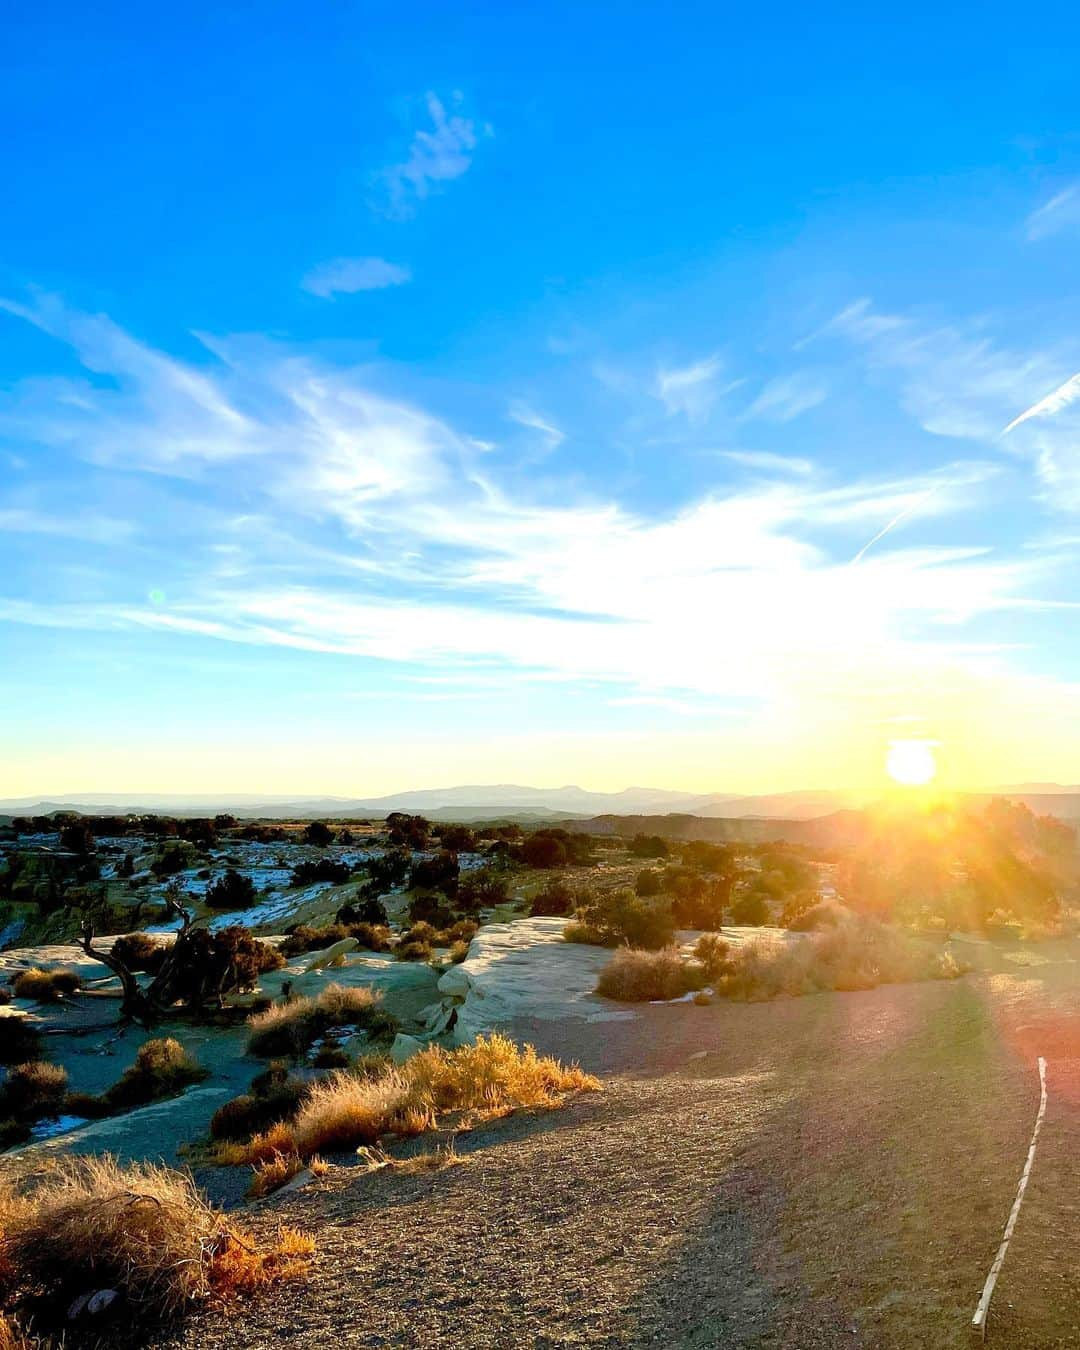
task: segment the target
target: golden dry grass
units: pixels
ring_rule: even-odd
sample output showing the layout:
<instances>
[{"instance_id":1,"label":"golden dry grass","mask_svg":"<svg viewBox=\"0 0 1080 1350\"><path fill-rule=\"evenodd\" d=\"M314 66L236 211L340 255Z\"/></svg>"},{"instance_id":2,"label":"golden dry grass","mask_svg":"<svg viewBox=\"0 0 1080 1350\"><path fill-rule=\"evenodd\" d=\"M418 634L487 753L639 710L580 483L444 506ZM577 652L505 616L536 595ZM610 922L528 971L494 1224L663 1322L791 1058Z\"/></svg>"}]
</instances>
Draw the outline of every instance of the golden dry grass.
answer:
<instances>
[{"instance_id":1,"label":"golden dry grass","mask_svg":"<svg viewBox=\"0 0 1080 1350\"><path fill-rule=\"evenodd\" d=\"M595 991L603 997L630 1002L663 1001L677 998L702 986L702 968L684 961L677 947L669 947L658 951L618 948L599 976Z\"/></svg>"},{"instance_id":2,"label":"golden dry grass","mask_svg":"<svg viewBox=\"0 0 1080 1350\"><path fill-rule=\"evenodd\" d=\"M13 984L14 995L18 998L33 1000L40 1002L54 1002L61 996L77 992L83 982L77 972L69 969L61 968L50 970L32 968L20 972L15 978Z\"/></svg>"},{"instance_id":3,"label":"golden dry grass","mask_svg":"<svg viewBox=\"0 0 1080 1350\"><path fill-rule=\"evenodd\" d=\"M136 1322L174 1318L196 1299L250 1292L271 1282L300 1275L314 1247L310 1240L286 1231L277 1247L261 1250L245 1235L237 1232L201 1198L189 1176L162 1166L140 1163L123 1166L109 1155L64 1160L23 1193L6 1186L0 1193L0 1301L10 1310L20 1297L42 1299L60 1315L73 1297L89 1289L115 1288L123 1295L126 1313Z\"/></svg>"},{"instance_id":4,"label":"golden dry grass","mask_svg":"<svg viewBox=\"0 0 1080 1350\"><path fill-rule=\"evenodd\" d=\"M322 1031L330 1027L363 1024L370 1020L380 1005L381 993L369 987L345 987L331 983L314 998L303 997L271 1007L249 1018L249 1052L260 1055L277 1054L293 1055L302 1053Z\"/></svg>"},{"instance_id":5,"label":"golden dry grass","mask_svg":"<svg viewBox=\"0 0 1080 1350\"><path fill-rule=\"evenodd\" d=\"M564 1066L550 1058L538 1056L532 1046L521 1047L496 1032L452 1051L432 1045L399 1066L390 1066L375 1076L361 1077L343 1070L317 1082L292 1119L253 1139L249 1145L224 1145L215 1152L217 1162L268 1162L276 1154L297 1153L301 1158L375 1144L384 1135L415 1136L433 1127L441 1114L460 1112L487 1119L523 1107L557 1107L570 1092L599 1090L599 1081L576 1066Z\"/></svg>"},{"instance_id":6,"label":"golden dry grass","mask_svg":"<svg viewBox=\"0 0 1080 1350\"><path fill-rule=\"evenodd\" d=\"M309 1170L316 1176L324 1175L328 1169L328 1165L317 1157L313 1157L307 1162L296 1153L279 1153L254 1164L252 1181L248 1189L248 1195L253 1198L261 1198L273 1193L304 1171Z\"/></svg>"}]
</instances>

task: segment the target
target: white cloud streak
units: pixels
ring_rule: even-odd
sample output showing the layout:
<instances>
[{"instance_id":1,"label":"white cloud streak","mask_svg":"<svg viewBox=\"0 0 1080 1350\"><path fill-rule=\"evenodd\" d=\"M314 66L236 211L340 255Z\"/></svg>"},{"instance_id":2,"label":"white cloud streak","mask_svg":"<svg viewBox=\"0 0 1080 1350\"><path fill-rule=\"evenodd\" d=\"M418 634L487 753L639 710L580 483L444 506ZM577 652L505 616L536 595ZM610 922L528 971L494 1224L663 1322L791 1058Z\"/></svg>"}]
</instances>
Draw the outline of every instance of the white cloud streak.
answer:
<instances>
[{"instance_id":1,"label":"white cloud streak","mask_svg":"<svg viewBox=\"0 0 1080 1350\"><path fill-rule=\"evenodd\" d=\"M609 684L633 696L764 699L847 689L889 701L914 671L957 669L968 661L967 644L947 636L951 625L1025 604L1052 562L1043 556L998 559L975 548L926 547L891 550L847 565L854 539L873 529L878 540L915 509L938 518L966 509L994 469L982 463L956 464L936 473L828 485L784 479L708 494L652 517L610 500L537 501L509 492L494 475L498 464L440 418L370 388L373 372L336 369L263 342L205 339L218 361L196 371L133 341L104 319L71 314L52 300L38 306L7 308L70 343L88 368L110 375L106 384L59 380L16 390L0 410L0 422L15 414L25 435L85 458L182 478L199 473L220 517L186 533L187 513L174 512L170 547L184 566L162 580L167 606L132 606L126 576L116 595L98 602L8 601L1 612L10 620L68 627L147 628L227 641L365 657L468 673L478 665Z\"/></svg>"},{"instance_id":2,"label":"white cloud streak","mask_svg":"<svg viewBox=\"0 0 1080 1350\"><path fill-rule=\"evenodd\" d=\"M349 294L400 286L412 280L410 268L375 257L341 257L319 264L304 276L302 283L304 289L321 298L331 298L336 294Z\"/></svg>"},{"instance_id":3,"label":"white cloud streak","mask_svg":"<svg viewBox=\"0 0 1080 1350\"><path fill-rule=\"evenodd\" d=\"M433 187L461 177L469 169L478 141L478 131L475 122L454 112L448 112L444 102L433 92L427 92L425 103L432 127L415 131L406 159L381 172L380 176L389 194L389 214L406 218L413 213L416 203L430 197ZM460 104L462 95L455 93L452 102Z\"/></svg>"},{"instance_id":4,"label":"white cloud streak","mask_svg":"<svg viewBox=\"0 0 1080 1350\"><path fill-rule=\"evenodd\" d=\"M1066 230L1080 229L1080 184L1075 183L1058 192L1028 216L1026 223L1026 233L1029 241L1036 242Z\"/></svg>"},{"instance_id":5,"label":"white cloud streak","mask_svg":"<svg viewBox=\"0 0 1080 1350\"><path fill-rule=\"evenodd\" d=\"M1033 418L1053 416L1063 411L1080 398L1080 373L1076 373L1057 388L1021 413L1005 426L1001 434L1005 436L1021 425Z\"/></svg>"}]
</instances>

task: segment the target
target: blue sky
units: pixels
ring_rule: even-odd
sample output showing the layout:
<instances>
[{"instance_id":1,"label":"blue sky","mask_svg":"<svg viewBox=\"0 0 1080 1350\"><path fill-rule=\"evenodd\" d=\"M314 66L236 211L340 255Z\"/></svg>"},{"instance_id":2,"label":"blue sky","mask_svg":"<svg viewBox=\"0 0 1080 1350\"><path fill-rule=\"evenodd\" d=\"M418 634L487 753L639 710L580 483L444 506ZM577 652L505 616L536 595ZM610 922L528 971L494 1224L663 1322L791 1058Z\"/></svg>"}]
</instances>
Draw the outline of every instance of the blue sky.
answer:
<instances>
[{"instance_id":1,"label":"blue sky","mask_svg":"<svg viewBox=\"0 0 1080 1350\"><path fill-rule=\"evenodd\" d=\"M0 65L0 120L6 129L0 236L0 686L6 709L0 795L87 790L371 792L465 780L648 784L723 791L872 783L894 736L936 740L943 773L958 784L1077 776L1080 497L1080 140L1074 11L1061 5L1025 26L1003 7L738 11L707 6L194 6L175 12L58 6L9 18Z\"/></svg>"}]
</instances>

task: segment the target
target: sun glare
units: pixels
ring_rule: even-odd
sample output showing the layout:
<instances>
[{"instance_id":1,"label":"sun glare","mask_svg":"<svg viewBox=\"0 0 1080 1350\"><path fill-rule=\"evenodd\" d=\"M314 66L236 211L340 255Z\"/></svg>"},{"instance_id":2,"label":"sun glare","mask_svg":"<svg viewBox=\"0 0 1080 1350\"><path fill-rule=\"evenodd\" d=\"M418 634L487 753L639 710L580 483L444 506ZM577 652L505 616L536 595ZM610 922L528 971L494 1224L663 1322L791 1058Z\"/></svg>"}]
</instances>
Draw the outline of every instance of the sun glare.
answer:
<instances>
[{"instance_id":1,"label":"sun glare","mask_svg":"<svg viewBox=\"0 0 1080 1350\"><path fill-rule=\"evenodd\" d=\"M936 776L937 768L932 742L923 740L894 740L890 745L886 758L886 770L893 780L905 786L924 786Z\"/></svg>"}]
</instances>

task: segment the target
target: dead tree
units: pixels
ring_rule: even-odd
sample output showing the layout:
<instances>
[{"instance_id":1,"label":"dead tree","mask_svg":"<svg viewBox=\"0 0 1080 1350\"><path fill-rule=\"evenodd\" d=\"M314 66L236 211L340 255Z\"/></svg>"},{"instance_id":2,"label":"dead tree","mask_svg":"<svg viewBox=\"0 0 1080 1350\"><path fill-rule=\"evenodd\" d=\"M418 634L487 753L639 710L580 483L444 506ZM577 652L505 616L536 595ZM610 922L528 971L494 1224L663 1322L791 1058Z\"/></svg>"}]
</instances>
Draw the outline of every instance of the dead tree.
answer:
<instances>
[{"instance_id":1,"label":"dead tree","mask_svg":"<svg viewBox=\"0 0 1080 1350\"><path fill-rule=\"evenodd\" d=\"M110 951L94 948L95 929L90 918L82 926L79 944L87 955L108 967L118 977L122 987L121 1021L132 1021L147 1027L173 1013L178 1006L197 1017L210 1003L222 1008L226 994L254 986L260 972L274 965L274 951L252 937L245 928L233 927L214 932L196 926L199 921L183 905L174 891L165 893L168 912L181 921L177 934L147 987L143 988L130 968Z\"/></svg>"}]
</instances>

